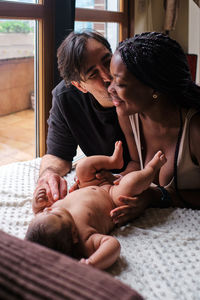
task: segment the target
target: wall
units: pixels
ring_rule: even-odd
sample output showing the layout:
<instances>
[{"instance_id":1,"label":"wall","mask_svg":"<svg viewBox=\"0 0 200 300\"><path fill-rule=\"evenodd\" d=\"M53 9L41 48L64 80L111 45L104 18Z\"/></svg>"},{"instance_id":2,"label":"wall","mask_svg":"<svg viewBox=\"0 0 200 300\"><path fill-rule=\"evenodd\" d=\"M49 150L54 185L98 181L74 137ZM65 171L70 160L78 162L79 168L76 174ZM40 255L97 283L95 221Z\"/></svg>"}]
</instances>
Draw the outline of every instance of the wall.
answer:
<instances>
[{"instance_id":1,"label":"wall","mask_svg":"<svg viewBox=\"0 0 200 300\"><path fill-rule=\"evenodd\" d=\"M186 53L198 54L198 63L197 76L196 81L200 82L199 74L200 72L200 8L195 4L193 0L181 0L180 3L177 22L176 25L175 30L170 32L170 36L178 41L183 48ZM164 13L163 0L135 0L135 33L139 33L147 31L154 31L163 32L164 17L165 11Z\"/></svg>"},{"instance_id":2,"label":"wall","mask_svg":"<svg viewBox=\"0 0 200 300\"><path fill-rule=\"evenodd\" d=\"M0 116L8 114L30 108L31 105L30 100L30 94L34 89L34 57L28 57L26 58L18 58L14 59L0 60L0 75L1 73L0 80Z\"/></svg>"},{"instance_id":3,"label":"wall","mask_svg":"<svg viewBox=\"0 0 200 300\"><path fill-rule=\"evenodd\" d=\"M6 59L16 57L14 58L21 57L29 57L34 55L34 33L23 34L21 33L0 33L0 59Z\"/></svg>"},{"instance_id":4,"label":"wall","mask_svg":"<svg viewBox=\"0 0 200 300\"><path fill-rule=\"evenodd\" d=\"M200 10L194 2L195 1L190 0L189 5L189 41L188 52L193 54L197 54L198 55L197 68L197 74L196 78L198 83L200 83Z\"/></svg>"},{"instance_id":5,"label":"wall","mask_svg":"<svg viewBox=\"0 0 200 300\"><path fill-rule=\"evenodd\" d=\"M135 33L140 33L146 31L154 31L163 32L164 18L165 13L163 5L163 1L157 0L135 0ZM178 18L175 30L170 32L170 36L175 39L181 44L185 51L189 50L188 49L188 17L189 19L188 12L188 0L181 0L179 9Z\"/></svg>"}]
</instances>

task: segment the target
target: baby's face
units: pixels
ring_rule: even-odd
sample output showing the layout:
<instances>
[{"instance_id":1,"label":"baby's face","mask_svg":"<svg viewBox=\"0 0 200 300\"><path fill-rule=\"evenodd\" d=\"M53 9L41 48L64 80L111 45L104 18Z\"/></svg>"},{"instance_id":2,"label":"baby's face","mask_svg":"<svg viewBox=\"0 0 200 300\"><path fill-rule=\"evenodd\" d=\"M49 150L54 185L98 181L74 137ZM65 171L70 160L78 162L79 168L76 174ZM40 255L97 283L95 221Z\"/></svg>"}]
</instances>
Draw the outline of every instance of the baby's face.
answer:
<instances>
[{"instance_id":1,"label":"baby's face","mask_svg":"<svg viewBox=\"0 0 200 300\"><path fill-rule=\"evenodd\" d=\"M65 208L61 207L48 207L44 209L43 212L37 214L36 218L37 222L48 224L49 228L55 228L60 229L63 224L67 224L69 227L73 227L75 226L74 221L70 213Z\"/></svg>"}]
</instances>

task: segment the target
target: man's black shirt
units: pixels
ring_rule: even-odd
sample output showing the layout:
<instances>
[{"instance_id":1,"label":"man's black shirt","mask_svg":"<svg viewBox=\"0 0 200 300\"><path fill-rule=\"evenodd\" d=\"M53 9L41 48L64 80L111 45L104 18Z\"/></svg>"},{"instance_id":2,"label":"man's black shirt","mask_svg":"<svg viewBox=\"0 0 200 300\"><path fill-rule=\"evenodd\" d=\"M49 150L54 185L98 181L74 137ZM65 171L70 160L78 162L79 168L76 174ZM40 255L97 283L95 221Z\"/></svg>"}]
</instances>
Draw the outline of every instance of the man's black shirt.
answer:
<instances>
[{"instance_id":1,"label":"man's black shirt","mask_svg":"<svg viewBox=\"0 0 200 300\"><path fill-rule=\"evenodd\" d=\"M128 149L125 139L119 124L115 107L107 108L103 108L93 96L91 93L83 93L73 86L67 87L66 86L63 79L56 87L53 91L53 100L52 107L48 121L47 153L61 158L71 162L76 154L78 144L86 156L97 155L112 155L114 148L115 142L121 140L123 144L124 169L130 160Z\"/></svg>"}]
</instances>

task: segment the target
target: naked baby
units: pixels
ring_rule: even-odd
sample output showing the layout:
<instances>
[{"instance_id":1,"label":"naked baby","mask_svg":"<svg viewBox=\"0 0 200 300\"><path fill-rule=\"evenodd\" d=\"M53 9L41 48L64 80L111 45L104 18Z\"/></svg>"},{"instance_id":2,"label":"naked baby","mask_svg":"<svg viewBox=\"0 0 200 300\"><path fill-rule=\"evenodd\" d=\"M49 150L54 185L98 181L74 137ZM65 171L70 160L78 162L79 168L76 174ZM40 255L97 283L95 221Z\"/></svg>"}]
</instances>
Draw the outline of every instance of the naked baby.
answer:
<instances>
[{"instance_id":1,"label":"naked baby","mask_svg":"<svg viewBox=\"0 0 200 300\"><path fill-rule=\"evenodd\" d=\"M101 180L96 179L96 173L103 169L107 170L112 169L122 168L123 164L123 158L122 154L123 150L121 140L115 143L115 149L112 156L93 156L84 158L78 164L76 169L79 185L79 189L68 194L65 198L54 203L51 207L47 207L41 212L37 213L30 225L26 234L26 239L36 242L63 253L79 259L83 263L88 264L100 269L105 269L112 265L118 257L120 252L120 245L116 238L108 235L113 229L115 225L112 220L110 213L113 209L122 204L118 201L119 195L133 196L139 194L148 188L154 177L159 170L166 161L164 154L159 150L150 162L146 166L143 170L131 172L124 176L120 181L118 185L113 185ZM46 192L44 188L38 192L40 197L44 197Z\"/></svg>"}]
</instances>

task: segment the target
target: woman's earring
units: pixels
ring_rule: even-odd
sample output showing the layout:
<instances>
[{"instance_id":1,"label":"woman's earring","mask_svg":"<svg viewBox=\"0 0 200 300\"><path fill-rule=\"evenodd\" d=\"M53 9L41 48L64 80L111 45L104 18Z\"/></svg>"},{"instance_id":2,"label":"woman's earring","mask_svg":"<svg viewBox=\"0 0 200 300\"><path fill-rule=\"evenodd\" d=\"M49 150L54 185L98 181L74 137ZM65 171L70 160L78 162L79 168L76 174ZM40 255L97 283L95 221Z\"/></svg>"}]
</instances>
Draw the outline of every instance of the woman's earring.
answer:
<instances>
[{"instance_id":1,"label":"woman's earring","mask_svg":"<svg viewBox=\"0 0 200 300\"><path fill-rule=\"evenodd\" d=\"M152 96L154 100L157 100L158 99L158 95L154 93Z\"/></svg>"}]
</instances>

